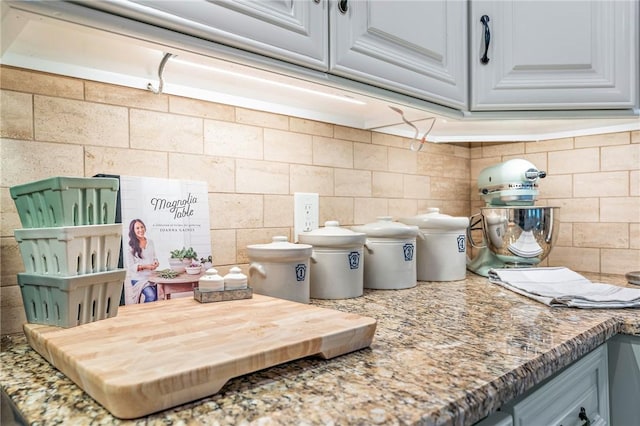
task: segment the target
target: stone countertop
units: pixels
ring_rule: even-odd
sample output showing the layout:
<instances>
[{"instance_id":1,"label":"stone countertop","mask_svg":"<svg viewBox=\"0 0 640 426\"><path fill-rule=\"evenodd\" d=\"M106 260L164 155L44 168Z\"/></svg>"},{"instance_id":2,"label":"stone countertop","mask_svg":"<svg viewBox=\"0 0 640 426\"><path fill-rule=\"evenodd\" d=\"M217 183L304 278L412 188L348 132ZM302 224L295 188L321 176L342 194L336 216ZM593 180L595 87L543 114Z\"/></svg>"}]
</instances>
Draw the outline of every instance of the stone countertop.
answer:
<instances>
[{"instance_id":1,"label":"stone countertop","mask_svg":"<svg viewBox=\"0 0 640 426\"><path fill-rule=\"evenodd\" d=\"M329 360L309 357L230 380L218 394L136 420L126 421L117 419L30 348L23 334L2 336L0 385L32 425L51 424L203 424L226 425L251 424L380 424L471 425L581 357L618 333L640 335L640 311L631 309L607 310L584 310L565 308L551 308L488 282L486 278L469 273L466 280L453 282L420 282L415 288L403 290L366 290L362 298L327 301L313 300L312 304L376 318L379 324L371 347ZM624 276L584 274L593 281L633 287L626 283Z\"/></svg>"}]
</instances>

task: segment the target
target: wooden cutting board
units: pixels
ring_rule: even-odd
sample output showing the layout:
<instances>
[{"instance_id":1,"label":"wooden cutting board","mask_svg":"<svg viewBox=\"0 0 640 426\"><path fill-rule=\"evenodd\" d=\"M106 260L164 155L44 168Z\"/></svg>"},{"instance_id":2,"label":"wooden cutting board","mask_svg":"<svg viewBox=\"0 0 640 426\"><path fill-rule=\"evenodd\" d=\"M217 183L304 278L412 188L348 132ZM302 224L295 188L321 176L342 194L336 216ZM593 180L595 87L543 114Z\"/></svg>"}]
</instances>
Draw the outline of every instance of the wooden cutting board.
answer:
<instances>
[{"instance_id":1,"label":"wooden cutting board","mask_svg":"<svg viewBox=\"0 0 640 426\"><path fill-rule=\"evenodd\" d=\"M376 326L375 319L255 294L252 299L212 303L200 303L192 298L182 298L146 304L121 306L116 317L65 329L48 325L24 324L24 330L30 346L117 417L128 419L142 416L214 394L231 378L311 355L317 355L327 359L366 347L371 344Z\"/></svg>"}]
</instances>

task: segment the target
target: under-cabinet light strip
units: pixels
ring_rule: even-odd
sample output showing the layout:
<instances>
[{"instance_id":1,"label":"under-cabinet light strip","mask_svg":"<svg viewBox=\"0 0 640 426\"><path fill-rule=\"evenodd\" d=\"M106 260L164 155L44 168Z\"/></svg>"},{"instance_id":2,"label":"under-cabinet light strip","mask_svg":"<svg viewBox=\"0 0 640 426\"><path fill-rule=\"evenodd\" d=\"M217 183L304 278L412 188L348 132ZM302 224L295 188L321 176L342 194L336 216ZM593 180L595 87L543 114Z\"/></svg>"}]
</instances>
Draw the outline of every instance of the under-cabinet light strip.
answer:
<instances>
[{"instance_id":1,"label":"under-cabinet light strip","mask_svg":"<svg viewBox=\"0 0 640 426\"><path fill-rule=\"evenodd\" d=\"M173 58L171 62L181 64L214 72L257 82L263 84L294 90L306 93L329 98L341 101L358 105L366 105L366 102L344 96L323 92L298 86L262 78L220 68L196 63L184 60Z\"/></svg>"}]
</instances>

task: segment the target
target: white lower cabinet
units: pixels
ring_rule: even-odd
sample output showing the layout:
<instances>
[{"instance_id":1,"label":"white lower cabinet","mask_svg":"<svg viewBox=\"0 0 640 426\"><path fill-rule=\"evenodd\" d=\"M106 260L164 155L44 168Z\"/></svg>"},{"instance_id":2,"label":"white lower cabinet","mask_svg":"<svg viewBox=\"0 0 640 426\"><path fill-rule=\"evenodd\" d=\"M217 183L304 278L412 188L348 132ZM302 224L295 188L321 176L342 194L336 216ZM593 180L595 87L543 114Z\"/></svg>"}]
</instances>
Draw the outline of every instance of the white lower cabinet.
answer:
<instances>
[{"instance_id":1,"label":"white lower cabinet","mask_svg":"<svg viewBox=\"0 0 640 426\"><path fill-rule=\"evenodd\" d=\"M502 407L500 412L494 414L483 420L482 426L495 425L536 426L598 426L610 424L609 405L609 390L607 345L603 344L596 349L550 379L538 385L526 394Z\"/></svg>"},{"instance_id":2,"label":"white lower cabinet","mask_svg":"<svg viewBox=\"0 0 640 426\"><path fill-rule=\"evenodd\" d=\"M636 425L640 424L640 336L618 335L611 339L608 343L610 366L609 370L611 417L611 424L617 426Z\"/></svg>"}]
</instances>

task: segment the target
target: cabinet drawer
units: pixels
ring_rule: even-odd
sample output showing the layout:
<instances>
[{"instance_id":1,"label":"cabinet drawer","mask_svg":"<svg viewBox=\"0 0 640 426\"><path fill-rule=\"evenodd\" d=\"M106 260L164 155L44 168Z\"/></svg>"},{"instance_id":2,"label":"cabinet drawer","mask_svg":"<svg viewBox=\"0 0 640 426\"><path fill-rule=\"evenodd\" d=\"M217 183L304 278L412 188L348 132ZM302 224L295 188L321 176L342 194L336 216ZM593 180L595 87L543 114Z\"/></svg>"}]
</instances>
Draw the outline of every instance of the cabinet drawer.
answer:
<instances>
[{"instance_id":1,"label":"cabinet drawer","mask_svg":"<svg viewBox=\"0 0 640 426\"><path fill-rule=\"evenodd\" d=\"M539 425L553 425L572 426L582 425L587 421L578 416L584 407L584 414L590 421L592 426L609 424L608 356L607 356L606 344L601 346L572 365L547 382L536 388L522 399L512 404L511 410L515 426Z\"/></svg>"}]
</instances>

